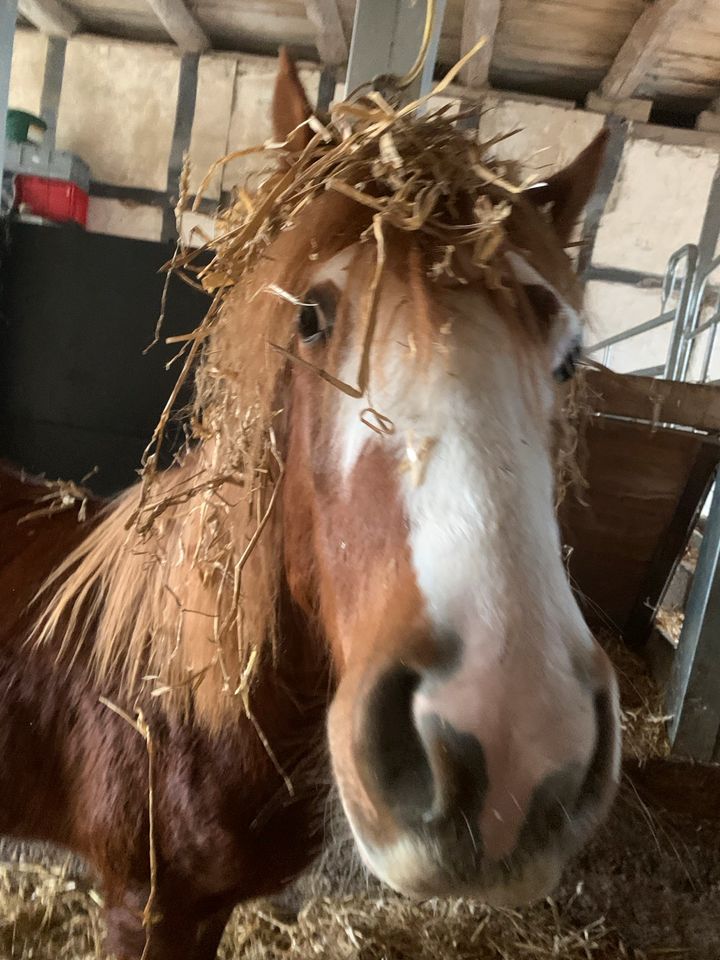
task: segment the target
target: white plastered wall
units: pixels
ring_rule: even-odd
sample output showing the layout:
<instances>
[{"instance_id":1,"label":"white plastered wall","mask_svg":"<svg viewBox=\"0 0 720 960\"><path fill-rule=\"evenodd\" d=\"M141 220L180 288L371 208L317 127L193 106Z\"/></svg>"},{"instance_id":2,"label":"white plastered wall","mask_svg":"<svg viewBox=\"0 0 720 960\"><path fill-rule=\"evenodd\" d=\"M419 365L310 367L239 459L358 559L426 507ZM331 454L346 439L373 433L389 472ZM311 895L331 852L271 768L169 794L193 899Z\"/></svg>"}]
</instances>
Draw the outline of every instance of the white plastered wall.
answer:
<instances>
[{"instance_id":1,"label":"white plastered wall","mask_svg":"<svg viewBox=\"0 0 720 960\"><path fill-rule=\"evenodd\" d=\"M41 98L48 41L46 37L38 32L25 29L18 29L14 39L8 102L9 108L22 110L37 115L41 113Z\"/></svg>"}]
</instances>

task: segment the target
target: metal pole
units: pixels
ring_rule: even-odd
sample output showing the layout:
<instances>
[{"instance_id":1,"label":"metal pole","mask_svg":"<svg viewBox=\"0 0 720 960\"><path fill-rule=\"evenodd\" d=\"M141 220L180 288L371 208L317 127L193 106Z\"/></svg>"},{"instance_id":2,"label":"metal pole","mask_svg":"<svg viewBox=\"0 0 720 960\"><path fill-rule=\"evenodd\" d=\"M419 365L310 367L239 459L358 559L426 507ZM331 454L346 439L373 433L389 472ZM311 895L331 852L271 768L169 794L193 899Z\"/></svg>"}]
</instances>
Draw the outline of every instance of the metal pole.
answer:
<instances>
[{"instance_id":1,"label":"metal pole","mask_svg":"<svg viewBox=\"0 0 720 960\"><path fill-rule=\"evenodd\" d=\"M671 718L669 733L674 752L701 761L717 759L720 729L720 485L716 477L715 489L691 590L686 609L683 627L673 665L666 705Z\"/></svg>"},{"instance_id":2,"label":"metal pole","mask_svg":"<svg viewBox=\"0 0 720 960\"><path fill-rule=\"evenodd\" d=\"M685 380L688 374L695 340L690 335L699 324L708 277L714 268L713 263L720 233L720 162L716 169L710 191L698 246L697 263L687 309L687 317L680 338L679 348L674 367L670 375L673 379Z\"/></svg>"},{"instance_id":3,"label":"metal pole","mask_svg":"<svg viewBox=\"0 0 720 960\"><path fill-rule=\"evenodd\" d=\"M43 150L48 155L55 150L58 113L62 88L67 42L65 38L59 37L49 37L45 64L45 68L41 98L41 115L46 124L46 129L43 139Z\"/></svg>"},{"instance_id":4,"label":"metal pole","mask_svg":"<svg viewBox=\"0 0 720 960\"><path fill-rule=\"evenodd\" d=\"M2 184L5 156L5 129L8 106L10 75L11 71L13 47L17 14L17 0L0 0L0 189Z\"/></svg>"},{"instance_id":5,"label":"metal pole","mask_svg":"<svg viewBox=\"0 0 720 960\"><path fill-rule=\"evenodd\" d=\"M675 252L669 260L663 288L663 307L677 287L677 280L680 263L685 260L685 273L680 285L680 295L675 311L675 321L673 325L664 372L664 379L676 379L682 353L683 339L688 323L688 318L692 303L692 295L696 277L699 252L695 245L687 244Z\"/></svg>"},{"instance_id":6,"label":"metal pole","mask_svg":"<svg viewBox=\"0 0 720 960\"><path fill-rule=\"evenodd\" d=\"M421 45L426 16L427 0L358 0L355 15L347 72L346 96L365 83L370 84L377 77L390 74L399 76L407 72L414 63ZM422 72L412 85L402 92L401 102L409 102L428 92L431 88L445 8L446 0L437 0L431 40Z\"/></svg>"}]
</instances>

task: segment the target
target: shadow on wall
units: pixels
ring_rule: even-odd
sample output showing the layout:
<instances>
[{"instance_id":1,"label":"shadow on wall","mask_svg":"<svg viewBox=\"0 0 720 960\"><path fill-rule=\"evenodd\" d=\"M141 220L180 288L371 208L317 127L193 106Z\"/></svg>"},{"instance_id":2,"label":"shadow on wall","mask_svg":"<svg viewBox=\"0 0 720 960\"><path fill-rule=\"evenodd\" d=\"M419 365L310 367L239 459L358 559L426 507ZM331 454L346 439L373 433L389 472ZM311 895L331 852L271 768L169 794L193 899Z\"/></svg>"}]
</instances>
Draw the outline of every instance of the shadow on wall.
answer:
<instances>
[{"instance_id":1,"label":"shadow on wall","mask_svg":"<svg viewBox=\"0 0 720 960\"><path fill-rule=\"evenodd\" d=\"M169 245L87 233L70 225L61 227L13 223L7 232L0 260L0 456L34 473L78 481L98 467L88 485L99 494L111 494L132 482L142 453L179 372L177 363L165 369L178 347L158 344L144 356L159 317L165 275L160 270L173 253ZM210 303L206 296L173 276L169 288L163 336L185 333L195 328ZM172 442L179 443L180 431L177 423L169 433Z\"/></svg>"}]
</instances>

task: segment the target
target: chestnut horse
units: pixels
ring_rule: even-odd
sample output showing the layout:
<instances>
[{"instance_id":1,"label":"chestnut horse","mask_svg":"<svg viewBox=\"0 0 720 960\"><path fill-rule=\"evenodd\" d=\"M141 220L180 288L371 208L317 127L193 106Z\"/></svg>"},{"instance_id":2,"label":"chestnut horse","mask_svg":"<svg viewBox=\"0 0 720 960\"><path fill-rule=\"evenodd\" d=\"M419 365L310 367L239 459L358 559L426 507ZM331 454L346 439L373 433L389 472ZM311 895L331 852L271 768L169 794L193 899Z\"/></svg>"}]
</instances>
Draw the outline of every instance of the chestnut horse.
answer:
<instances>
[{"instance_id":1,"label":"chestnut horse","mask_svg":"<svg viewBox=\"0 0 720 960\"><path fill-rule=\"evenodd\" d=\"M197 442L147 490L139 484L108 504L90 503L82 524L69 512L38 516L38 500L48 488L5 470L0 513L0 834L51 841L76 850L93 865L102 881L109 952L121 958L213 958L230 911L240 900L279 891L312 859L322 839L322 805L334 781L361 857L376 876L409 897L473 895L492 903L523 903L545 895L609 809L619 774L619 724L614 672L585 625L566 579L554 506L553 437L556 381L570 375L578 345L580 293L564 248L593 186L605 145L600 137L569 167L536 189L508 194L503 241L492 254L510 301L485 269L457 256L454 271L435 270L418 235L391 226L373 234L373 207L385 188L370 184L370 206L336 190L311 192L225 300L219 319L194 337L205 342L196 381L205 406L196 426ZM317 130L292 63L283 55L274 100L275 136L287 146L276 184L292 178ZM219 468L241 459L274 484L248 506L237 478ZM375 305L369 390L345 390L368 361L363 320L368 294Z\"/></svg>"}]
</instances>

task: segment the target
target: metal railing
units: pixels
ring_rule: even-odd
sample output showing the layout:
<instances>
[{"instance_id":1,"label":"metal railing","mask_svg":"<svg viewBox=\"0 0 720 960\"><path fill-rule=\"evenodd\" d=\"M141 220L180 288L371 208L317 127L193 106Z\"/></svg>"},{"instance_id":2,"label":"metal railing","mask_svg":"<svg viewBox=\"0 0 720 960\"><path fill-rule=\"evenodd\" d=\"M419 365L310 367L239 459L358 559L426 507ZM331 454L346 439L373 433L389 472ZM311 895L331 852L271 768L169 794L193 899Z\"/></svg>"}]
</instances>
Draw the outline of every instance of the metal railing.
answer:
<instances>
[{"instance_id":1,"label":"metal railing","mask_svg":"<svg viewBox=\"0 0 720 960\"><path fill-rule=\"evenodd\" d=\"M686 379L694 339L698 334L700 326L695 316L698 305L702 304L709 272L705 277L698 297L698 247L692 243L688 243L670 256L661 289L660 313L652 318L597 342L588 347L585 352L589 356L601 353L600 360L605 366L611 366L613 348L643 334L672 324L665 363L630 371L637 374L654 377L661 376L667 379ZM720 311L716 311L717 315L716 323L720 318ZM708 329L707 324L702 324L702 330ZM708 356L708 370L710 361Z\"/></svg>"},{"instance_id":2,"label":"metal railing","mask_svg":"<svg viewBox=\"0 0 720 960\"><path fill-rule=\"evenodd\" d=\"M700 338L707 335L698 373L693 379L707 383L717 339L717 330L720 323L720 289L711 283L712 276L720 266L720 256L701 266L697 244L687 244L672 253L662 282L660 312L657 316L590 345L585 351L588 356L598 355L604 366L611 366L613 348L620 344L667 325L671 325L669 342L664 363L629 371L636 374L675 380L686 380L690 378L692 360Z\"/></svg>"}]
</instances>

